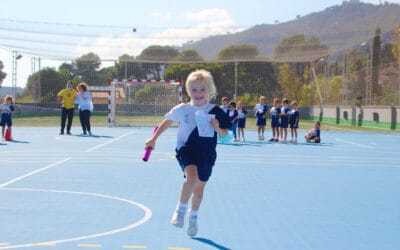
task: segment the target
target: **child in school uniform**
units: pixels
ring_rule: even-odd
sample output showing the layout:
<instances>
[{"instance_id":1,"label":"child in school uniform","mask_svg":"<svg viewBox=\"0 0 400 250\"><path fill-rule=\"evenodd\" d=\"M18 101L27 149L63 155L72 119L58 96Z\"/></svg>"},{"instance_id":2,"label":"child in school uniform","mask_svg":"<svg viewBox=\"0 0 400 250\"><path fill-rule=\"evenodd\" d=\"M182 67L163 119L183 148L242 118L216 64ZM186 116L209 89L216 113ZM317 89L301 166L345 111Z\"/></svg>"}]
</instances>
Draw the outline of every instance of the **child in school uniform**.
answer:
<instances>
[{"instance_id":1,"label":"child in school uniform","mask_svg":"<svg viewBox=\"0 0 400 250\"><path fill-rule=\"evenodd\" d=\"M220 108L226 113L228 113L228 105L229 107L228 98L226 97L222 97L221 99L221 103Z\"/></svg>"},{"instance_id":2,"label":"child in school uniform","mask_svg":"<svg viewBox=\"0 0 400 250\"><path fill-rule=\"evenodd\" d=\"M255 105L254 110L254 114L256 117L256 125L258 128L258 139L261 141L265 140L264 139L264 134L266 123L266 118L268 110L268 106L265 103L266 99L265 96L261 96L259 99L259 103Z\"/></svg>"},{"instance_id":3,"label":"child in school uniform","mask_svg":"<svg viewBox=\"0 0 400 250\"><path fill-rule=\"evenodd\" d=\"M299 116L298 105L297 101L292 101L291 104L291 111L288 112L290 116L289 119L289 123L291 130L291 138L290 142L297 142L297 130L299 127Z\"/></svg>"},{"instance_id":4,"label":"child in school uniform","mask_svg":"<svg viewBox=\"0 0 400 250\"><path fill-rule=\"evenodd\" d=\"M290 115L287 113L290 111L289 104L289 100L286 98L285 97L282 101L281 113L280 118L281 119L280 126L280 135L281 141L286 141L287 139L287 133L288 133L287 129L289 126L289 119Z\"/></svg>"},{"instance_id":5,"label":"child in school uniform","mask_svg":"<svg viewBox=\"0 0 400 250\"><path fill-rule=\"evenodd\" d=\"M279 102L280 103L279 99L275 98L273 101L273 106L270 110L271 126L272 132L272 136L270 140L268 141L274 142L278 142L279 140L280 119L280 116L281 110L279 106Z\"/></svg>"},{"instance_id":6,"label":"child in school uniform","mask_svg":"<svg viewBox=\"0 0 400 250\"><path fill-rule=\"evenodd\" d=\"M223 137L228 135L227 129L230 125L228 118L222 109L210 102L216 95L216 87L212 76L210 72L203 70L197 70L189 74L185 86L188 94L191 100L189 103L180 104L171 109L165 116L165 119L159 124L158 128L155 132L145 143L145 148L151 147L154 149L158 137L170 126L175 122L179 123L177 136L176 157L184 173L185 178L180 193L179 201L174 212L171 220L171 224L177 227L183 227L185 216L189 207L189 200L191 199L189 218L188 223L187 234L192 237L196 235L198 230L197 220L199 208L202 201L205 186L211 175L217 156L216 151L217 139L217 135Z\"/></svg>"},{"instance_id":7,"label":"child in school uniform","mask_svg":"<svg viewBox=\"0 0 400 250\"><path fill-rule=\"evenodd\" d=\"M245 130L246 122L246 118L248 113L243 104L240 100L237 105L238 117L238 140L240 141L242 137L243 142L244 140L245 142L244 128Z\"/></svg>"},{"instance_id":8,"label":"child in school uniform","mask_svg":"<svg viewBox=\"0 0 400 250\"><path fill-rule=\"evenodd\" d=\"M237 131L238 117L238 112L236 109L236 103L232 101L230 101L228 107L228 114L229 120L231 124L231 128L230 126L229 130L232 131L234 138L235 141L237 141Z\"/></svg>"},{"instance_id":9,"label":"child in school uniform","mask_svg":"<svg viewBox=\"0 0 400 250\"><path fill-rule=\"evenodd\" d=\"M9 95L6 95L4 99L4 104L3 102L0 106L0 112L1 114L0 125L2 128L2 140L4 141L8 140L12 140L12 138L6 138L6 126L9 131L9 132L11 136L12 126L12 113L15 109L13 103L13 97Z\"/></svg>"},{"instance_id":10,"label":"child in school uniform","mask_svg":"<svg viewBox=\"0 0 400 250\"><path fill-rule=\"evenodd\" d=\"M321 139L320 132L320 122L315 120L313 129L309 130L305 137L306 142L311 142L320 143Z\"/></svg>"}]
</instances>

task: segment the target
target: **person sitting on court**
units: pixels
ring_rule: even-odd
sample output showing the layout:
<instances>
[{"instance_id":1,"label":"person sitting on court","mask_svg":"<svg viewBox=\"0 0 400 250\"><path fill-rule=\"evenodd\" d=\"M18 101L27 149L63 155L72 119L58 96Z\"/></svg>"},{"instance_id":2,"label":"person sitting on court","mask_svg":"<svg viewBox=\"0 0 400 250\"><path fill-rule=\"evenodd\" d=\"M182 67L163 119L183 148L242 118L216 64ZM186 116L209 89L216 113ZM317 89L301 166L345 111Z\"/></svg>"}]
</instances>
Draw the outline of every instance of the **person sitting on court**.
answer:
<instances>
[{"instance_id":1,"label":"person sitting on court","mask_svg":"<svg viewBox=\"0 0 400 250\"><path fill-rule=\"evenodd\" d=\"M317 121L315 122L314 123L314 128L309 131L305 136L305 138L307 142L311 142L320 143L321 140L320 135L320 123L321 122Z\"/></svg>"}]
</instances>

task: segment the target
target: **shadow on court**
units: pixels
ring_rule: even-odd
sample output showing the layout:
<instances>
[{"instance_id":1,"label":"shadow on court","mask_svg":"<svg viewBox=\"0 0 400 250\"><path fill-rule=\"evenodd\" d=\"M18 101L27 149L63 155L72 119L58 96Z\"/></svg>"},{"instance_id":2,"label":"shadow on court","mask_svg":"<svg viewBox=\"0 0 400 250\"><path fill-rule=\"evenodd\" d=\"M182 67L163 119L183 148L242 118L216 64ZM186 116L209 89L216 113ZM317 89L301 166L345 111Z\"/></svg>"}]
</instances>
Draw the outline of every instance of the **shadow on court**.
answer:
<instances>
[{"instance_id":1,"label":"shadow on court","mask_svg":"<svg viewBox=\"0 0 400 250\"><path fill-rule=\"evenodd\" d=\"M27 141L15 140L10 140L12 141L8 141L6 142L13 143L25 143L26 144L31 142ZM2 145L6 145L8 144L4 144Z\"/></svg>"},{"instance_id":2,"label":"shadow on court","mask_svg":"<svg viewBox=\"0 0 400 250\"><path fill-rule=\"evenodd\" d=\"M103 135L93 135L95 134L90 135L78 134L80 135L76 135L74 136L80 137L95 138L114 138L113 136Z\"/></svg>"},{"instance_id":3,"label":"shadow on court","mask_svg":"<svg viewBox=\"0 0 400 250\"><path fill-rule=\"evenodd\" d=\"M192 238L192 239L208 245L215 248L215 249L224 250L231 250L231 248L226 247L216 243L213 241L212 240L199 237L194 237L196 238Z\"/></svg>"}]
</instances>

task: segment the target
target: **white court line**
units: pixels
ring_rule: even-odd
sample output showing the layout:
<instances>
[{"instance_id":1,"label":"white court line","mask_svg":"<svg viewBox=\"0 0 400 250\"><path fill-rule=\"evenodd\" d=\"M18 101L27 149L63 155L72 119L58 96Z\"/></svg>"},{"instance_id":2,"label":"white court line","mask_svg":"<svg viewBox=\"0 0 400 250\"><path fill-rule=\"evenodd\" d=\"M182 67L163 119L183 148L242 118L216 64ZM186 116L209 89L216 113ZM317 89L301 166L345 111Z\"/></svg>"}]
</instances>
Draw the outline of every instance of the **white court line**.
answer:
<instances>
[{"instance_id":1,"label":"white court line","mask_svg":"<svg viewBox=\"0 0 400 250\"><path fill-rule=\"evenodd\" d=\"M41 172L50 168L68 161L72 159L70 157L63 160L58 161L45 167L38 169L16 178L0 185L0 188L3 188L8 185L18 181L35 174Z\"/></svg>"},{"instance_id":2,"label":"white court line","mask_svg":"<svg viewBox=\"0 0 400 250\"><path fill-rule=\"evenodd\" d=\"M129 135L137 132L136 130L134 131L132 131L122 135L118 137L106 142L91 148L87 150L86 151L86 152L90 152L95 150L108 144L120 139Z\"/></svg>"},{"instance_id":3,"label":"white court line","mask_svg":"<svg viewBox=\"0 0 400 250\"><path fill-rule=\"evenodd\" d=\"M105 232L97 233L73 238L57 240L52 240L44 242L23 244L18 245L4 246L6 247L0 246L0 249L9 249L31 247L35 247L39 245L46 244L54 244L70 242L90 239L95 238L102 236L110 235L129 230L137 227L143 224L149 220L152 216L151 210L147 207L139 203L129 200L113 196L100 194L96 193L80 192L75 191L53 190L40 189L18 188L6 188L3 190L18 191L43 192L61 193L65 193L81 195L91 196L114 200L126 203L138 207L144 211L144 216L139 220L127 226L109 231Z\"/></svg>"},{"instance_id":4,"label":"white court line","mask_svg":"<svg viewBox=\"0 0 400 250\"><path fill-rule=\"evenodd\" d=\"M45 170L71 160L73 158L69 157L67 159L61 160L42 168L36 170L2 184L0 184L0 188L3 190L9 190L32 191L46 192L63 193L68 193L84 195L88 195L111 199L131 204L140 208L144 210L145 214L143 218L136 222L125 227L120 228L105 232L78 237L68 239L56 240L45 242L33 243L16 245L12 245L4 244L0 245L0 249L10 249L17 248L34 247L38 246L42 244L54 244L75 241L84 240L92 238L96 238L102 236L110 235L129 230L137 227L143 224L149 220L152 216L151 210L147 207L139 203L129 200L112 196L99 194L95 193L79 192L56 190L32 189L19 189L3 188L8 185ZM127 133L116 138L94 147L87 150L86 152L92 151L129 135L137 131L132 131Z\"/></svg>"},{"instance_id":5,"label":"white court line","mask_svg":"<svg viewBox=\"0 0 400 250\"><path fill-rule=\"evenodd\" d=\"M63 163L72 159L73 158L69 157L68 158L56 162L47 166L28 173L2 184L0 184L0 188L2 188L8 186L8 185L23 179L30 176L38 173L48 169L55 166ZM101 147L106 145L110 143L120 139L129 135L136 132L137 131L132 131L106 142L99 145L91 148L86 151L86 152L90 152Z\"/></svg>"},{"instance_id":6,"label":"white court line","mask_svg":"<svg viewBox=\"0 0 400 250\"><path fill-rule=\"evenodd\" d=\"M361 147L372 149L374 149L374 147L366 145L360 144L353 142L341 139L336 139L336 141L339 141L354 145Z\"/></svg>"}]
</instances>

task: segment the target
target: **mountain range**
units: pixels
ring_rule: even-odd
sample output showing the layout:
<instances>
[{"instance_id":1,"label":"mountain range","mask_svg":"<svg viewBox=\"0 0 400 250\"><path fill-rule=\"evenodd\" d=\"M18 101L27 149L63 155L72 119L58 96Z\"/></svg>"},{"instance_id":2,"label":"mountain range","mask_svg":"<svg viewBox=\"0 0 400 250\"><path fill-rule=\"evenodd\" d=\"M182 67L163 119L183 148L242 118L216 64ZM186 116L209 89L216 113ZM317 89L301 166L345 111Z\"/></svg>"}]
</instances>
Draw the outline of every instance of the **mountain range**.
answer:
<instances>
[{"instance_id":1,"label":"mountain range","mask_svg":"<svg viewBox=\"0 0 400 250\"><path fill-rule=\"evenodd\" d=\"M262 24L256 25L246 30L232 34L213 36L194 42L185 44L180 50L194 49L204 58L208 60L213 60L218 58L218 53L223 49L229 46L234 45L248 44L257 46L260 56L265 56L269 58L274 58L274 48L285 38L298 34L304 34L306 38L313 36L319 37L321 44L327 46L331 54L339 51L348 49L363 43L370 43L375 35L375 31L379 26L383 37L387 36L397 28L400 27L400 4L386 3L378 5L368 4L353 0L349 2L345 1L340 5L329 7L322 11L309 14L302 17L299 16L294 20L282 23L270 24Z\"/></svg>"}]
</instances>

